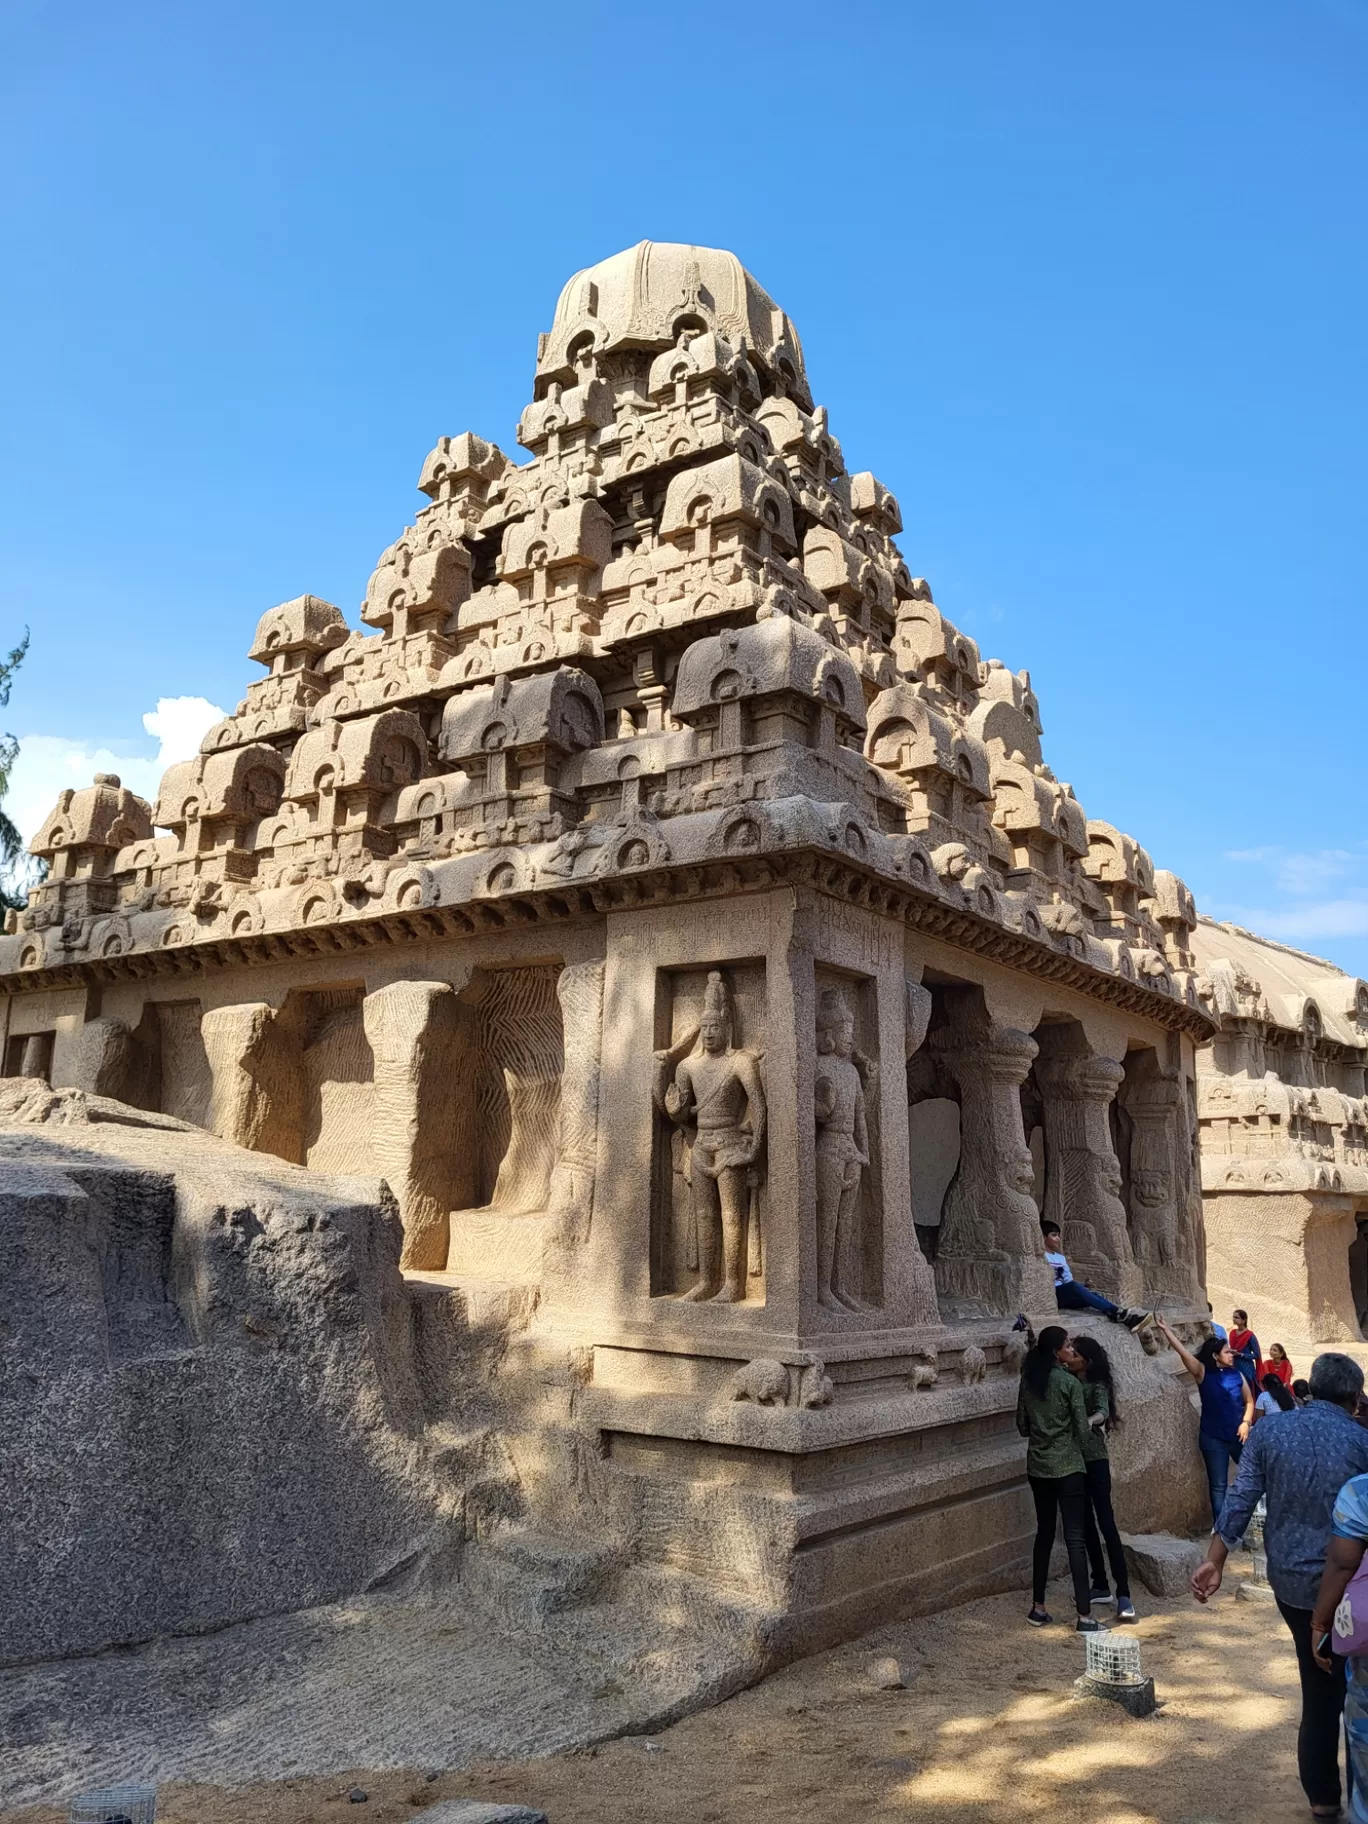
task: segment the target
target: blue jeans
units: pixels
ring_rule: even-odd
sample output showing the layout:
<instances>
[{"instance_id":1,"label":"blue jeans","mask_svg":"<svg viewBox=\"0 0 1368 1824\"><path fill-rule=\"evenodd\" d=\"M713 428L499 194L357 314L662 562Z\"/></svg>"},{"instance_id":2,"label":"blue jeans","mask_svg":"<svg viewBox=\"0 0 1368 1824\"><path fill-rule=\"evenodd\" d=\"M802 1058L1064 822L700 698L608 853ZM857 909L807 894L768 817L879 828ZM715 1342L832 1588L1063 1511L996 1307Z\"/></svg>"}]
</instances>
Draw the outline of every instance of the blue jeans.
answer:
<instances>
[{"instance_id":1,"label":"blue jeans","mask_svg":"<svg viewBox=\"0 0 1368 1824\"><path fill-rule=\"evenodd\" d=\"M1055 1287L1057 1307L1062 1310L1077 1310L1084 1309L1097 1312L1115 1321L1120 1313L1118 1307L1102 1295L1074 1280Z\"/></svg>"},{"instance_id":2,"label":"blue jeans","mask_svg":"<svg viewBox=\"0 0 1368 1824\"><path fill-rule=\"evenodd\" d=\"M1229 1479L1229 1467L1231 1463L1238 1465L1244 1447L1238 1438L1227 1441L1213 1438L1200 1431L1198 1441L1208 1479L1214 1531L1219 1528Z\"/></svg>"}]
</instances>

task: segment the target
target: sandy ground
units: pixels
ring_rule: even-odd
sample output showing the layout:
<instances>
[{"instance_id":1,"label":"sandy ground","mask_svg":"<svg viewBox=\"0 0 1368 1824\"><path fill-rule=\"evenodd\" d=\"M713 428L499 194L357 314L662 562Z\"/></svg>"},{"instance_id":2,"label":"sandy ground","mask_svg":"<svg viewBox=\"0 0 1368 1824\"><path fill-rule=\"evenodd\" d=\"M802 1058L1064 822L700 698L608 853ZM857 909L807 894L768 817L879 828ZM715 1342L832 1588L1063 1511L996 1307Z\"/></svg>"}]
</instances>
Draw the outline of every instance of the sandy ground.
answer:
<instances>
[{"instance_id":1,"label":"sandy ground","mask_svg":"<svg viewBox=\"0 0 1368 1824\"><path fill-rule=\"evenodd\" d=\"M1133 1720L1110 1704L1072 1700L1069 1690L1085 1659L1082 1640L1061 1624L1038 1632L1024 1626L1025 1601L1018 1595L990 1598L932 1618L893 1626L784 1670L759 1686L651 1737L622 1739L595 1749L456 1772L351 1770L249 1786L167 1785L159 1793L158 1824L394 1824L442 1798L477 1797L538 1805L554 1824L811 1824L1016 1824L1016 1820L1086 1820L1088 1824L1273 1824L1310 1817L1295 1776L1296 1668L1290 1642L1274 1607L1223 1594L1209 1608L1139 1596L1144 1669L1154 1678L1162 1707L1151 1719ZM868 1678L871 1660L890 1651L903 1659L909 1674L907 1689L881 1692ZM65 1824L65 1810L41 1807L0 1812L8 1824ZM1068 1612L1066 1590L1056 1584L1051 1597L1057 1614ZM364 1805L349 1800L353 1786L369 1794Z\"/></svg>"}]
</instances>

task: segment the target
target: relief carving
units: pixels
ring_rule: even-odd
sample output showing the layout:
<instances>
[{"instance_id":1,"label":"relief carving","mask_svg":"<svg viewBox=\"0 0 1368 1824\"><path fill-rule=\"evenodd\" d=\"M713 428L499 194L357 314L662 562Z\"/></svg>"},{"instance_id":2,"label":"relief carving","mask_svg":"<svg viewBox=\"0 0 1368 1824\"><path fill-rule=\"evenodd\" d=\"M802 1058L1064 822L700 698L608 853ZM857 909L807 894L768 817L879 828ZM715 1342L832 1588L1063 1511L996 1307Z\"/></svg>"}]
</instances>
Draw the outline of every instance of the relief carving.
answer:
<instances>
[{"instance_id":1,"label":"relief carving","mask_svg":"<svg viewBox=\"0 0 1368 1824\"><path fill-rule=\"evenodd\" d=\"M551 1182L550 1205L566 1241L585 1242L589 1235L595 1183L600 1082L604 964L600 962L567 965L556 982L563 1027L564 1061L561 1086L559 1151Z\"/></svg>"},{"instance_id":2,"label":"relief carving","mask_svg":"<svg viewBox=\"0 0 1368 1824\"><path fill-rule=\"evenodd\" d=\"M758 1199L767 1110L758 1053L732 1045L734 1015L730 991L720 971L708 975L698 1027L672 1048L655 1053L657 1104L682 1135L681 1171L690 1189L689 1263L700 1271L697 1283L682 1295L686 1300L731 1303L744 1300L748 1275L760 1273Z\"/></svg>"},{"instance_id":3,"label":"relief carving","mask_svg":"<svg viewBox=\"0 0 1368 1824\"><path fill-rule=\"evenodd\" d=\"M818 1300L826 1309L855 1311L866 1308L863 1300L842 1285L841 1261L855 1220L864 1171L871 1161L864 1082L854 1059L854 1018L841 990L829 987L821 992L817 1015L817 1056L814 1081L814 1108L816 1127L816 1173Z\"/></svg>"}]
</instances>

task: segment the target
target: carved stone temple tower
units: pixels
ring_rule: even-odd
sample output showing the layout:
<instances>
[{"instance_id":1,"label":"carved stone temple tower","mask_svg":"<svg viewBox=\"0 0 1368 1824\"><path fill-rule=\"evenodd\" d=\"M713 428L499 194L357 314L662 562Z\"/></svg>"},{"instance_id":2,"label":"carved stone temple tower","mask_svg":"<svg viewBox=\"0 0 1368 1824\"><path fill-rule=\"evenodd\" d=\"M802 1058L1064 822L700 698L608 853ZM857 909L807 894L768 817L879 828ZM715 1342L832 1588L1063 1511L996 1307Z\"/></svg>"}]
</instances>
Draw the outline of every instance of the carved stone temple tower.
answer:
<instances>
[{"instance_id":1,"label":"carved stone temple tower","mask_svg":"<svg viewBox=\"0 0 1368 1824\"><path fill-rule=\"evenodd\" d=\"M413 1296L477 1305L507 1341L492 1383L530 1505L766 1611L776 1654L830 1639L884 1615L1019 1581L1030 1521L1015 1407L1018 1313L1054 1310L1038 1219L1057 1217L1078 1275L1123 1301L1160 1303L1180 1322L1205 1316L1193 1053L1214 1028L1194 990L1191 895L1131 838L1086 813L1046 764L1030 677L983 658L901 557L899 502L871 473L851 471L810 388L796 328L730 252L645 242L572 277L540 342L520 464L474 434L440 438L418 478L425 502L376 566L355 630L336 607L307 595L266 612L250 649L263 674L148 806L109 776L61 798L34 845L52 872L0 944L6 1070L115 1096L321 1171L383 1176L397 1199ZM1136 1457L1120 1466L1131 1525L1182 1524L1187 1485L1139 1481ZM1132 1338L1109 1330L1138 1398L1181 1419L1187 1402Z\"/></svg>"}]
</instances>

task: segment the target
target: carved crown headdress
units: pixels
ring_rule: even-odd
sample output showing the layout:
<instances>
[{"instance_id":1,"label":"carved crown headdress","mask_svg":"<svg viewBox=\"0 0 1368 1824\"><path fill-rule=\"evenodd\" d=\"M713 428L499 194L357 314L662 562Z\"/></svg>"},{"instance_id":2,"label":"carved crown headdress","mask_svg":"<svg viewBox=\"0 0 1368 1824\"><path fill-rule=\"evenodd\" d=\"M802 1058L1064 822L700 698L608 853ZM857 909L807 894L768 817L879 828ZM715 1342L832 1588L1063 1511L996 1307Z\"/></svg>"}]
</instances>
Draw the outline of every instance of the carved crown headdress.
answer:
<instances>
[{"instance_id":1,"label":"carved crown headdress","mask_svg":"<svg viewBox=\"0 0 1368 1824\"><path fill-rule=\"evenodd\" d=\"M817 1028L822 1031L835 1031L853 1017L849 1006L840 988L827 987L822 990L818 1003L816 1020Z\"/></svg>"},{"instance_id":2,"label":"carved crown headdress","mask_svg":"<svg viewBox=\"0 0 1368 1824\"><path fill-rule=\"evenodd\" d=\"M709 971L703 997L703 1013L705 1017L711 1016L724 1019L730 1023L733 1017L731 995L723 977L719 971Z\"/></svg>"}]
</instances>

